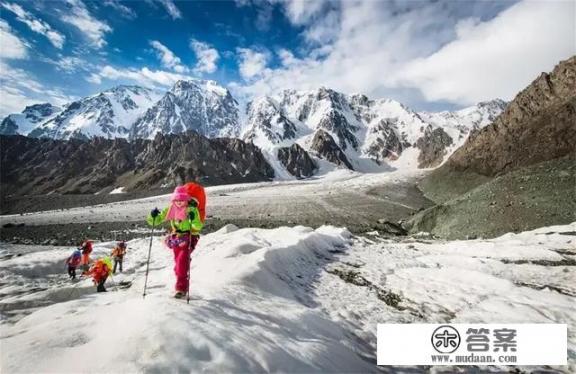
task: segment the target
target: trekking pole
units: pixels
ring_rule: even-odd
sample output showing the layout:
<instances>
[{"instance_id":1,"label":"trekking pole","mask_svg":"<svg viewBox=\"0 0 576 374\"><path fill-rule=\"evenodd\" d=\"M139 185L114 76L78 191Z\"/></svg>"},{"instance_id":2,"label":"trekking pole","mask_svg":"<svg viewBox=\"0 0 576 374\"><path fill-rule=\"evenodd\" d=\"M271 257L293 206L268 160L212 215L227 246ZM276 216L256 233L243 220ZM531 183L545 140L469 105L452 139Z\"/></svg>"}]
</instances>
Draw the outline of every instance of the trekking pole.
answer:
<instances>
[{"instance_id":1,"label":"trekking pole","mask_svg":"<svg viewBox=\"0 0 576 374\"><path fill-rule=\"evenodd\" d=\"M153 217L153 221L152 228L150 243L149 249L147 262L146 273L144 289L143 294L143 298L145 298L146 294L147 282L149 270L149 264L150 260L153 237L155 225L155 217Z\"/></svg>"},{"instance_id":2,"label":"trekking pole","mask_svg":"<svg viewBox=\"0 0 576 374\"><path fill-rule=\"evenodd\" d=\"M110 278L115 291L117 292L119 291L116 282L115 282L113 277L111 273L110 276Z\"/></svg>"},{"instance_id":3,"label":"trekking pole","mask_svg":"<svg viewBox=\"0 0 576 374\"><path fill-rule=\"evenodd\" d=\"M188 284L187 291L187 304L189 304L190 298L190 277L191 259L192 253L191 249L192 245L192 235L190 232L189 237L188 251L189 255L189 263L187 275L187 280Z\"/></svg>"}]
</instances>

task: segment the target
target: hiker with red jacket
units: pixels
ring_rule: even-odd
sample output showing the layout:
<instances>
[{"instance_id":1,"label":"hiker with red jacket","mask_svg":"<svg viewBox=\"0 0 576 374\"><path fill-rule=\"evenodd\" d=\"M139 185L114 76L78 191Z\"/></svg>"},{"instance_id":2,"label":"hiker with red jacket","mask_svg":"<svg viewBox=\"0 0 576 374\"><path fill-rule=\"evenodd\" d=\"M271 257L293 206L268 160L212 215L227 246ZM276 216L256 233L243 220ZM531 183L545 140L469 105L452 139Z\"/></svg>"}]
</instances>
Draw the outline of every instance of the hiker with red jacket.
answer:
<instances>
[{"instance_id":1,"label":"hiker with red jacket","mask_svg":"<svg viewBox=\"0 0 576 374\"><path fill-rule=\"evenodd\" d=\"M68 267L68 274L71 280L75 280L76 278L76 268L80 265L81 259L81 253L79 249L76 249L67 259L65 263Z\"/></svg>"},{"instance_id":2,"label":"hiker with red jacket","mask_svg":"<svg viewBox=\"0 0 576 374\"><path fill-rule=\"evenodd\" d=\"M90 259L90 255L93 249L92 244L92 242L88 240L85 240L82 244L79 249L80 249L82 254L81 259L81 266L83 271L82 274L84 275L88 274L89 268Z\"/></svg>"},{"instance_id":3,"label":"hiker with red jacket","mask_svg":"<svg viewBox=\"0 0 576 374\"><path fill-rule=\"evenodd\" d=\"M156 208L151 212L147 219L148 224L152 226L158 226L164 222L169 223L171 229L170 233L165 239L165 245L173 251L175 264L174 271L176 277L175 294L175 298L182 298L189 293L189 275L191 254L195 248L199 239L199 234L204 224L205 206L205 197L203 187L193 183L176 187L171 197L171 201L170 206L161 211ZM190 190L194 195L189 194Z\"/></svg>"}]
</instances>

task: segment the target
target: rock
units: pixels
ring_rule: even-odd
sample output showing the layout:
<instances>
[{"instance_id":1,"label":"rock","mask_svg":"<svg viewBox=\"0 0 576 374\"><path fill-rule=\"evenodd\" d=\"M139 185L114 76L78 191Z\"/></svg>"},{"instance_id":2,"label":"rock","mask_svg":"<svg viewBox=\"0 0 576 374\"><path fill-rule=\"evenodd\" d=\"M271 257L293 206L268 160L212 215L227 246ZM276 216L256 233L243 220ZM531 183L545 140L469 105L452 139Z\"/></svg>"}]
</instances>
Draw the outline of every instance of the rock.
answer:
<instances>
[{"instance_id":1,"label":"rock","mask_svg":"<svg viewBox=\"0 0 576 374\"><path fill-rule=\"evenodd\" d=\"M418 139L415 146L420 149L420 153L418 157L419 168L428 168L437 166L442 162L444 157L446 154L446 148L454 143L452 139L442 128L437 128L433 129L431 125L428 125L424 132L424 136Z\"/></svg>"},{"instance_id":2,"label":"rock","mask_svg":"<svg viewBox=\"0 0 576 374\"><path fill-rule=\"evenodd\" d=\"M298 178L303 178L312 176L317 167L314 161L310 157L306 151L295 142L291 147L281 148L278 151L278 158L290 173Z\"/></svg>"},{"instance_id":3,"label":"rock","mask_svg":"<svg viewBox=\"0 0 576 374\"><path fill-rule=\"evenodd\" d=\"M283 141L295 138L296 134L296 125L286 117L280 108L279 104L270 97L265 96L249 103L247 108L248 122L247 127L251 129L244 135L243 139L252 142L257 136L260 131L272 144L277 144Z\"/></svg>"},{"instance_id":4,"label":"rock","mask_svg":"<svg viewBox=\"0 0 576 374\"><path fill-rule=\"evenodd\" d=\"M88 141L74 139L69 141L12 136L0 136L0 155L3 167L0 187L4 194L24 195L29 194L37 195L52 192L59 194L91 194L120 184L128 191L143 191L165 187L172 187L185 181L197 180L205 185L265 181L274 178L274 172L257 147L240 139L226 138L208 139L196 133L190 133L175 135L157 135L154 140L137 139L130 143L123 139L110 140L97 137ZM122 184L116 181L122 176Z\"/></svg>"},{"instance_id":5,"label":"rock","mask_svg":"<svg viewBox=\"0 0 576 374\"><path fill-rule=\"evenodd\" d=\"M488 176L493 176L545 161L576 154L576 127L574 123L576 110L576 55L557 65L551 73L543 73L526 88L518 94L501 115L497 117L493 123L469 138L449 159L443 167L458 170L465 170Z\"/></svg>"},{"instance_id":6,"label":"rock","mask_svg":"<svg viewBox=\"0 0 576 374\"><path fill-rule=\"evenodd\" d=\"M402 227L401 225L388 221L384 219L379 219L377 228L379 231L383 231L389 234L400 236L404 236L407 235L407 230Z\"/></svg>"},{"instance_id":7,"label":"rock","mask_svg":"<svg viewBox=\"0 0 576 374\"><path fill-rule=\"evenodd\" d=\"M338 165L342 165L346 167L351 170L354 170L352 166L346 157L342 150L335 142L331 135L325 131L321 130L317 130L315 134L312 141L311 145L311 149L316 152L319 157Z\"/></svg>"},{"instance_id":8,"label":"rock","mask_svg":"<svg viewBox=\"0 0 576 374\"><path fill-rule=\"evenodd\" d=\"M376 138L376 140L367 148L367 154L380 163L387 159L393 160L397 159L404 149L410 145L406 142L402 142L394 128L396 124L389 119L383 119L376 125L370 128L370 134L381 134L382 136Z\"/></svg>"}]
</instances>

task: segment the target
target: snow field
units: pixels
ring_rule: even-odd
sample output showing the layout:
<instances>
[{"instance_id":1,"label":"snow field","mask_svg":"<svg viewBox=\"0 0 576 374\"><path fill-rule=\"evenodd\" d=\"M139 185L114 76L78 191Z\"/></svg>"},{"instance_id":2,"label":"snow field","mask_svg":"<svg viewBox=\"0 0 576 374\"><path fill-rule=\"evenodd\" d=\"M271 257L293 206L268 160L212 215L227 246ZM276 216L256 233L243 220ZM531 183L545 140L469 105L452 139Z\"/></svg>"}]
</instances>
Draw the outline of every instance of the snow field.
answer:
<instances>
[{"instance_id":1,"label":"snow field","mask_svg":"<svg viewBox=\"0 0 576 374\"><path fill-rule=\"evenodd\" d=\"M324 226L315 230L301 226L272 229L237 229L233 224L202 237L192 259L190 304L172 298L174 280L172 254L163 246L161 237L153 238L147 296L142 299L149 240L137 239L129 242L124 271L107 282L108 294L96 294L88 279L73 286L82 291L73 294L63 281L51 281L51 277L65 277L64 268L58 269L70 250L60 248L29 253L0 262L1 283L17 284L24 289L33 280L47 289L24 295L16 289L0 288L4 300L44 300L48 305L24 304L26 317L12 316L1 325L1 372L222 372L370 372L382 370L375 365L377 323L443 322L498 323L568 323L569 366L552 368L524 368L528 370L543 369L567 373L576 370L576 323L575 319L576 291L573 262L576 258L576 223L515 234L508 234L495 239L446 242L407 238L400 241L381 238L375 233L370 237L354 237L346 229ZM96 243L94 258L109 253L113 243ZM402 369L419 373L428 369L415 367ZM55 296L58 289L66 289L66 295ZM113 287L131 282L130 289ZM490 367L491 372L510 368ZM433 367L432 373L447 368Z\"/></svg>"}]
</instances>

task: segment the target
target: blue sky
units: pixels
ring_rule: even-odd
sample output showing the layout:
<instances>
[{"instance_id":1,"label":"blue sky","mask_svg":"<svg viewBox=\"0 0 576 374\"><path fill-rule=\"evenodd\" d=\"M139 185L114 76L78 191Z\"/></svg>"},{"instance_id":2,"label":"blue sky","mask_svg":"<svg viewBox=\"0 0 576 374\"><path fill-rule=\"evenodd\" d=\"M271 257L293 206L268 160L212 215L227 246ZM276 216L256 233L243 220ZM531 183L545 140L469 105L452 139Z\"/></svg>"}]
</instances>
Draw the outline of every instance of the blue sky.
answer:
<instances>
[{"instance_id":1,"label":"blue sky","mask_svg":"<svg viewBox=\"0 0 576 374\"><path fill-rule=\"evenodd\" d=\"M59 104L120 84L137 84L165 91L178 79L199 78L216 80L242 99L286 89L313 89L324 85L346 93L364 93L374 98L385 97L396 99L417 110L453 109L498 97L509 100L542 71L548 71L561 60L574 54L574 1L356 1L246 0L226 1L120 0L84 1L2 1L0 8L0 100L0 114L21 111L25 105L46 101Z\"/></svg>"}]
</instances>

